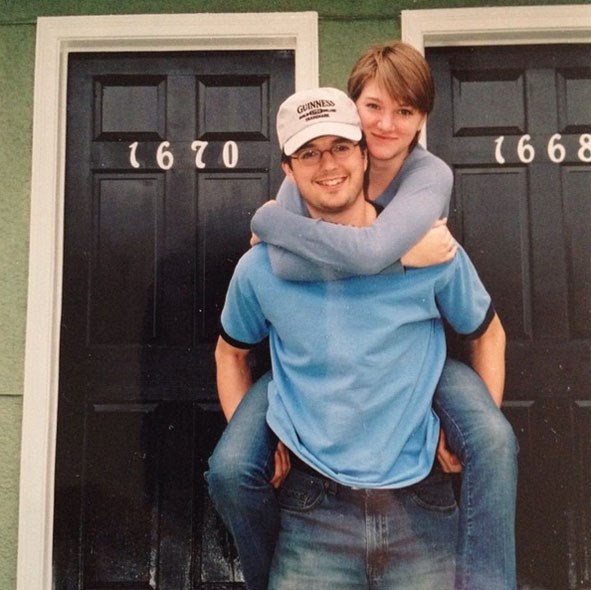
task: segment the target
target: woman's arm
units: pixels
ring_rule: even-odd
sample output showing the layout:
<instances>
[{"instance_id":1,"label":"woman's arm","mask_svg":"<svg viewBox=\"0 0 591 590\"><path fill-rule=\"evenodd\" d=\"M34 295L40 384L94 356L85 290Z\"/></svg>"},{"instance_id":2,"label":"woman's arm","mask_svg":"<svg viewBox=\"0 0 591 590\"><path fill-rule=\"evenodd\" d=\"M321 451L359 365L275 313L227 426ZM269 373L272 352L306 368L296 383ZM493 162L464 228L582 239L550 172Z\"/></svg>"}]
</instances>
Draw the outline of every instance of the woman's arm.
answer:
<instances>
[{"instance_id":1,"label":"woman's arm","mask_svg":"<svg viewBox=\"0 0 591 590\"><path fill-rule=\"evenodd\" d=\"M447 218L438 220L421 240L401 257L401 263L406 267L413 267L417 268L431 266L448 262L454 257L457 251L458 245L447 227Z\"/></svg>"},{"instance_id":2,"label":"woman's arm","mask_svg":"<svg viewBox=\"0 0 591 590\"><path fill-rule=\"evenodd\" d=\"M327 223L293 212L301 201L295 185L285 180L278 196L279 203L285 203L288 209L278 204L272 204L257 210L252 222L252 230L260 239L281 249L271 248L270 253L274 271L282 278L304 280L311 274L318 275L314 280L330 278L331 274L347 276L365 274L376 274L394 263L426 234L436 220L447 213L453 180L451 171L447 165L431 154L420 148L416 148L388 189L378 200L385 208L374 224L364 228L355 228ZM299 263L297 256L316 265L316 269L303 262L305 266L298 269Z\"/></svg>"}]
</instances>

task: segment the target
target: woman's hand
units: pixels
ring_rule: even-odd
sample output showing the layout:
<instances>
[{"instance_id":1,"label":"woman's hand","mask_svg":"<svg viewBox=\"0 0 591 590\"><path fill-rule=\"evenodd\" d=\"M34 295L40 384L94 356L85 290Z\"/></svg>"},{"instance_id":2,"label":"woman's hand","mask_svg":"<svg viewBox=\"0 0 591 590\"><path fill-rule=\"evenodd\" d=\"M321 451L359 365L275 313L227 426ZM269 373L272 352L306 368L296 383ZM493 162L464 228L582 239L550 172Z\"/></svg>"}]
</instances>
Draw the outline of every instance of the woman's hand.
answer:
<instances>
[{"instance_id":1,"label":"woman's hand","mask_svg":"<svg viewBox=\"0 0 591 590\"><path fill-rule=\"evenodd\" d=\"M259 238L256 234L252 233L251 235L250 244L251 247L256 245L256 244L260 243L261 240ZM275 199L271 199L267 201L260 207L265 207L269 205L276 204L276 200Z\"/></svg>"},{"instance_id":2,"label":"woman's hand","mask_svg":"<svg viewBox=\"0 0 591 590\"><path fill-rule=\"evenodd\" d=\"M401 261L404 266L420 268L444 263L452 260L456 253L458 246L447 226L447 219L441 219L436 222L425 236L402 257Z\"/></svg>"}]
</instances>

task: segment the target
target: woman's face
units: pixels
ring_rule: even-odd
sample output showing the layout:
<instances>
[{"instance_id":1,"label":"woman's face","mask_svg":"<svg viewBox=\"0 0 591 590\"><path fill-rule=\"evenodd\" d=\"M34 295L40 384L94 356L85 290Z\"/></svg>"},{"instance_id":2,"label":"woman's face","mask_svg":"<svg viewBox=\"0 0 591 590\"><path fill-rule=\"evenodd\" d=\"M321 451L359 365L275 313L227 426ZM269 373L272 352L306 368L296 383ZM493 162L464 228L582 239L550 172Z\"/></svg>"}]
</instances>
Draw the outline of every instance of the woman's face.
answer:
<instances>
[{"instance_id":1,"label":"woman's face","mask_svg":"<svg viewBox=\"0 0 591 590\"><path fill-rule=\"evenodd\" d=\"M366 137L369 154L371 159L380 160L403 160L408 155L409 147L422 127L426 119L426 115L413 106L402 104L392 98L372 79L367 82L356 102L361 120L362 127Z\"/></svg>"}]
</instances>

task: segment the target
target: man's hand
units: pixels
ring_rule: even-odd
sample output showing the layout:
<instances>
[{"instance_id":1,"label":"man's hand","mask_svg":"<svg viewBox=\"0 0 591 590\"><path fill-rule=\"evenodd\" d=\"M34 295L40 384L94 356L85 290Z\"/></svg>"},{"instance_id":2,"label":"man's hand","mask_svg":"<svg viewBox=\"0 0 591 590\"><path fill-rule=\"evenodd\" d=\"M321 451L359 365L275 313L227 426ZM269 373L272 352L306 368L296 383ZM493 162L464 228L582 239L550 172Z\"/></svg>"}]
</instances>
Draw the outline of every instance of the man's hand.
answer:
<instances>
[{"instance_id":1,"label":"man's hand","mask_svg":"<svg viewBox=\"0 0 591 590\"><path fill-rule=\"evenodd\" d=\"M445 432L441 428L440 430L439 440L437 450L437 458L442 469L446 473L458 473L462 471L462 466L457 456L452 453L447 447Z\"/></svg>"},{"instance_id":2,"label":"man's hand","mask_svg":"<svg viewBox=\"0 0 591 590\"><path fill-rule=\"evenodd\" d=\"M418 268L431 266L448 262L455 256L458 246L447 226L447 219L442 219L437 221L425 236L406 253L402 256L401 261L404 266Z\"/></svg>"},{"instance_id":3,"label":"man's hand","mask_svg":"<svg viewBox=\"0 0 591 590\"><path fill-rule=\"evenodd\" d=\"M274 462L275 460L275 467L274 474L271 480L271 483L274 488L279 488L282 484L288 474L291 467L290 463L289 452L283 443L279 440L275 453Z\"/></svg>"}]
</instances>

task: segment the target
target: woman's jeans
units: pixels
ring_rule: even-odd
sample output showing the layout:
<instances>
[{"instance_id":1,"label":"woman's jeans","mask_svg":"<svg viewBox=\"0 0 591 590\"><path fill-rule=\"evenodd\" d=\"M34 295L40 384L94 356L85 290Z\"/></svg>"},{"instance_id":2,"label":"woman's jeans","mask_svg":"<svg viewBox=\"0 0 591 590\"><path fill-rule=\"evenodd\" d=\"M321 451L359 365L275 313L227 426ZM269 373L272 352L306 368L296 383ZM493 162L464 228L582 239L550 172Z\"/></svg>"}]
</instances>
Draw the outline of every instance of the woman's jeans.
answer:
<instances>
[{"instance_id":1,"label":"woman's jeans","mask_svg":"<svg viewBox=\"0 0 591 590\"><path fill-rule=\"evenodd\" d=\"M270 574L269 590L453 590L455 571L455 541L458 531L458 510L449 476L436 469L420 483L401 489L354 489L335 483L307 469L304 473L293 466L279 493L281 512L281 529Z\"/></svg>"},{"instance_id":2,"label":"woman's jeans","mask_svg":"<svg viewBox=\"0 0 591 590\"><path fill-rule=\"evenodd\" d=\"M517 472L517 443L512 428L494 403L484 384L473 370L460 362L449 359L446 363L433 403L447 437L448 446L459 458L463 466L460 499L460 519L456 561L456 590L516 590L516 580L514 528ZM274 469L274 451L278 440L266 424L268 373L257 382L245 396L225 430L209 462L209 470L206 474L212 501L234 539L248 590L267 590L271 563L279 529L279 507L275 491L269 482Z\"/></svg>"}]
</instances>

